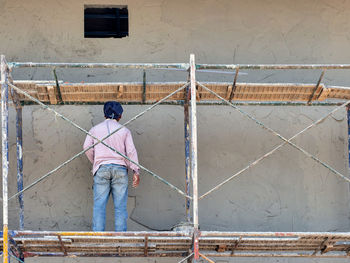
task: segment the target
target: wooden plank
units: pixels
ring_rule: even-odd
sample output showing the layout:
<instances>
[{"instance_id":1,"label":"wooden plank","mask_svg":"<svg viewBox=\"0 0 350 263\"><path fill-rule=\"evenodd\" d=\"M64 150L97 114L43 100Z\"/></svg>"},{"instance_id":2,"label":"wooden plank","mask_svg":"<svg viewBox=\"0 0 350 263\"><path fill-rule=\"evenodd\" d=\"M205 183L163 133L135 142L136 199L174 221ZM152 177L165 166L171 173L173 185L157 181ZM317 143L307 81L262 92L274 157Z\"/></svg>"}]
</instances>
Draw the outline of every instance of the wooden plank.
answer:
<instances>
[{"instance_id":1,"label":"wooden plank","mask_svg":"<svg viewBox=\"0 0 350 263\"><path fill-rule=\"evenodd\" d=\"M50 104L56 105L57 103L57 98L55 90L55 87L53 86L47 86L47 90L49 98Z\"/></svg>"},{"instance_id":2,"label":"wooden plank","mask_svg":"<svg viewBox=\"0 0 350 263\"><path fill-rule=\"evenodd\" d=\"M235 83L234 87L232 83L220 82L208 82L203 84L224 98L230 99L231 95L234 101L254 101L261 102L265 101L284 102L308 102L311 96L313 101L322 101L326 99L350 99L350 88L344 87L326 87L321 83L315 91L315 84L285 83ZM144 93L145 90L142 82L139 83L135 82L126 83L61 83L60 85L62 100L65 103L85 103L104 102L110 100L117 100L121 102L129 102L148 103L158 101L184 84L183 82L170 82L158 83L160 82L147 83L147 93ZM41 81L34 82L32 81L24 81L16 82L15 80L14 84L34 97L45 103L58 104L59 102L55 88L55 82ZM204 101L218 101L217 97L202 88L198 88L197 96L197 100ZM184 91L180 91L166 101L176 101L183 100L185 95ZM20 101L30 101L28 98L21 94L19 94Z\"/></svg>"}]
</instances>

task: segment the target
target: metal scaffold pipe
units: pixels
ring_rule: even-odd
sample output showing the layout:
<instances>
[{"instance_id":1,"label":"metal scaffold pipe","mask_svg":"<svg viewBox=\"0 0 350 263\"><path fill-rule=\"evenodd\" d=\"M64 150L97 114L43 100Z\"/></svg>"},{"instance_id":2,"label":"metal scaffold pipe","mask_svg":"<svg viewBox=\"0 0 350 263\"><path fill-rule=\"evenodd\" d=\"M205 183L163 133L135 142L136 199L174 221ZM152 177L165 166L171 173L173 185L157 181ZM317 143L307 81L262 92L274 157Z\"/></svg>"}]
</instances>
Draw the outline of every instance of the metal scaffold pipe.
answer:
<instances>
[{"instance_id":1,"label":"metal scaffold pipe","mask_svg":"<svg viewBox=\"0 0 350 263\"><path fill-rule=\"evenodd\" d=\"M312 70L319 69L350 69L350 64L197 64L195 69L213 69L230 70L239 68L241 70L291 70L308 69Z\"/></svg>"},{"instance_id":2,"label":"metal scaffold pipe","mask_svg":"<svg viewBox=\"0 0 350 263\"><path fill-rule=\"evenodd\" d=\"M23 188L23 145L22 124L22 109L21 107L18 103L16 106L16 140L17 168L17 190L22 192ZM24 230L24 210L23 193L21 193L18 197L19 206L20 210L19 215L19 228L20 230Z\"/></svg>"},{"instance_id":3,"label":"metal scaffold pipe","mask_svg":"<svg viewBox=\"0 0 350 263\"><path fill-rule=\"evenodd\" d=\"M196 90L195 61L195 57L192 53L190 56L190 78L191 100L191 172L193 188L193 215L194 235L193 240L194 262L198 262L196 261L199 260L199 235L198 230L199 226L198 217L198 184L197 149L197 120L196 115L197 117L196 106Z\"/></svg>"},{"instance_id":4,"label":"metal scaffold pipe","mask_svg":"<svg viewBox=\"0 0 350 263\"><path fill-rule=\"evenodd\" d=\"M2 172L3 202L3 263L9 263L8 244L9 239L8 236L8 176L9 164L8 141L8 69L5 57L4 55L1 55L1 106L2 138Z\"/></svg>"},{"instance_id":5,"label":"metal scaffold pipe","mask_svg":"<svg viewBox=\"0 0 350 263\"><path fill-rule=\"evenodd\" d=\"M31 67L40 68L102 68L123 69L188 69L188 63L52 63L20 62L10 62L9 65L12 68L33 68Z\"/></svg>"},{"instance_id":6,"label":"metal scaffold pipe","mask_svg":"<svg viewBox=\"0 0 350 263\"><path fill-rule=\"evenodd\" d=\"M187 87L185 88L184 109L184 133L185 155L185 183L186 183L185 188L185 192L189 197L190 195L190 137L189 116L189 97L188 99L189 92L189 88ZM186 197L185 204L186 218L187 222L191 222L190 209L191 199L187 198Z\"/></svg>"}]
</instances>

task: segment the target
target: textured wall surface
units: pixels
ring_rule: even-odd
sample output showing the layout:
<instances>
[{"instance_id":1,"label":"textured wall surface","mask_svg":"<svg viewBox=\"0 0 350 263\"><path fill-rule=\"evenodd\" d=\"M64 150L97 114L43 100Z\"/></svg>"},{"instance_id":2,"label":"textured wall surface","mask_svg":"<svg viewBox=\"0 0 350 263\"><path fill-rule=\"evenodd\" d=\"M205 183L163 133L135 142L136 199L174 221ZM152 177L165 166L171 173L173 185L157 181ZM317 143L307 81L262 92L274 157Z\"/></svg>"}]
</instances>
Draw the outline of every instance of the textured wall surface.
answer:
<instances>
[{"instance_id":1,"label":"textured wall surface","mask_svg":"<svg viewBox=\"0 0 350 263\"><path fill-rule=\"evenodd\" d=\"M200 224L203 230L260 231L349 231L349 187L344 181L291 147L285 145L283 148L202 201L199 206ZM200 106L198 110L199 132L199 189L201 194L280 143L280 140L227 106ZM84 156L25 193L25 228L37 230L90 230L92 199L90 165ZM130 125L139 154L141 163L184 190L183 112L181 106L161 106ZM24 138L25 186L73 155L80 150L85 136L79 131L36 106L26 106L24 112ZM167 230L184 219L184 201L178 194L142 172L142 180L139 189L130 189L128 206L130 217L128 224L130 230ZM344 174L347 174L347 127L345 110L341 110L318 126L294 141ZM244 107L244 109L287 137L291 136L330 111L331 107ZM102 106L66 106L55 108L87 129L102 120ZM12 120L11 133L12 169L10 184L10 194L16 191L14 159L15 144L13 121L15 117L11 114ZM17 228L17 210L16 201L10 201L10 228ZM146 107L144 106L125 106L125 121ZM113 211L111 202L108 207L107 220L107 230L113 230Z\"/></svg>"},{"instance_id":2,"label":"textured wall surface","mask_svg":"<svg viewBox=\"0 0 350 263\"><path fill-rule=\"evenodd\" d=\"M202 0L188 1L135 0L85 1L40 1L0 0L0 53L5 54L9 61L105 62L188 62L190 52L195 54L198 63L349 63L350 1L257 1ZM349 186L327 170L288 145L199 203L200 223L202 230L256 231L350 231ZM203 193L280 143L280 140L228 107L212 106L199 106L198 110L199 192ZM25 193L25 228L35 230L89 230L92 211L92 179L89 162L84 156ZM161 106L130 125L140 157L140 162L180 188L184 188L183 110L180 106ZM24 111L24 180L25 186L81 150L85 135L68 124L36 106L25 106ZM167 230L184 219L184 200L175 192L143 173L140 188L129 190L129 230ZM345 110L341 110L294 141L344 174L348 174L347 126ZM83 39L83 16L84 4L97 4L128 5L130 36L122 39ZM250 113L288 138L330 111L333 107L243 107ZM142 72L135 70L69 70L57 69L58 77L64 81L142 81ZM316 83L320 72L268 72L245 71L238 81L270 82L275 81L299 81ZM57 106L56 109L87 129L103 120L101 106ZM147 80L170 81L187 79L185 72L147 70ZM14 113L12 109L10 130L11 154L10 195L16 192ZM13 72L15 79L53 79L52 70L22 69ZM346 71L338 72L326 72L325 84L348 85L350 80ZM343 260L276 259L239 259L234 262L346 262ZM232 81L232 74L197 73L199 80ZM17 201L10 201L10 228L17 228ZM124 122L147 106L125 106ZM125 260L119 258L117 262L177 262L173 259ZM113 230L112 203L108 203L107 230ZM50 259L50 262L84 262L78 259ZM27 262L46 262L46 259L28 259ZM99 259L84 259L85 262L100 262ZM216 262L233 262L227 259Z\"/></svg>"}]
</instances>

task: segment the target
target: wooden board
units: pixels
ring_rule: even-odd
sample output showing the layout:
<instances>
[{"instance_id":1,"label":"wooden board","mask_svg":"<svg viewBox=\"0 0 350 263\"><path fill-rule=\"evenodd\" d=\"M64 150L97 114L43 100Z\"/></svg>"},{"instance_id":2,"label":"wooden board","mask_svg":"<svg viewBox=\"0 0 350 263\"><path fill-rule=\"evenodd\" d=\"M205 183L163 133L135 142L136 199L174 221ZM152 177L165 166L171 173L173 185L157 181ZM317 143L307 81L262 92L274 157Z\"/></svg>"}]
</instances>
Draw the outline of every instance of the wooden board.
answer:
<instances>
[{"instance_id":1,"label":"wooden board","mask_svg":"<svg viewBox=\"0 0 350 263\"><path fill-rule=\"evenodd\" d=\"M39 256L82 256L86 257L111 256L140 257L185 257L192 249L192 235L188 232L126 232L122 233L110 232L71 232L11 231L12 237L16 244L11 245L14 251L16 246L26 257ZM350 249L350 233L313 233L307 232L303 233L245 232L223 232L203 231L199 239L199 245L200 253L216 257L266 256L277 257L289 256L306 257L348 257ZM2 250L2 238L0 244Z\"/></svg>"},{"instance_id":2,"label":"wooden board","mask_svg":"<svg viewBox=\"0 0 350 263\"><path fill-rule=\"evenodd\" d=\"M185 84L185 82L181 83L163 82L165 83L147 83L144 87L144 83L60 83L57 89L55 82L41 81L15 81L14 84L35 98L44 103L51 104L64 103L68 104L81 103L102 103L110 100L114 100L122 102L151 103L158 101ZM232 83L217 83L210 82L202 84L228 101L231 96L233 101L278 102L298 102L317 101L324 101L325 99L350 100L350 88L344 87L327 87L322 84L317 87L313 84L273 83L237 83L235 87L232 87ZM197 85L197 101L221 101L216 96L203 88ZM184 100L184 92L183 90L170 97L167 101L175 101ZM21 93L19 97L21 101L26 102L31 100Z\"/></svg>"}]
</instances>

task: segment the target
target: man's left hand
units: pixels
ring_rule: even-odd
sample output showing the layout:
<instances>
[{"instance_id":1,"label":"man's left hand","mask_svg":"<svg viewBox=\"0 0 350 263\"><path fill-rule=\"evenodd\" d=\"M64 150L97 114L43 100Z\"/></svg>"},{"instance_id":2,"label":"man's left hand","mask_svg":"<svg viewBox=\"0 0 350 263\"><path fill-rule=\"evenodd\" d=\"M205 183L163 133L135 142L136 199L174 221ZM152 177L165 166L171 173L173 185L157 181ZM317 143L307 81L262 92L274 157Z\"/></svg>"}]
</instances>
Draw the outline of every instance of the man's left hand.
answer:
<instances>
[{"instance_id":1,"label":"man's left hand","mask_svg":"<svg viewBox=\"0 0 350 263\"><path fill-rule=\"evenodd\" d=\"M133 175L133 182L132 184L133 188L137 188L139 184L140 180L140 178L139 174L135 173Z\"/></svg>"}]
</instances>

